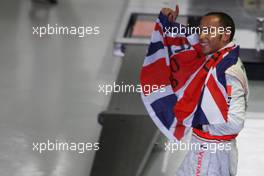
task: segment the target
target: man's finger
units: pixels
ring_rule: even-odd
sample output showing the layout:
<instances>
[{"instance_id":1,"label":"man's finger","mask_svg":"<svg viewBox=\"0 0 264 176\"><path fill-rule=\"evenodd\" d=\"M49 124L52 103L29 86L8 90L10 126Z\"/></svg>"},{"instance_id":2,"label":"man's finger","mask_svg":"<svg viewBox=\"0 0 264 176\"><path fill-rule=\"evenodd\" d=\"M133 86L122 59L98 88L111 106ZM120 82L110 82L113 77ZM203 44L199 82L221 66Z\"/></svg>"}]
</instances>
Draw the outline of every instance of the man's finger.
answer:
<instances>
[{"instance_id":1,"label":"man's finger","mask_svg":"<svg viewBox=\"0 0 264 176\"><path fill-rule=\"evenodd\" d=\"M177 18L179 13L179 7L177 3L175 10L175 13L176 17L175 18ZM175 20L176 20L177 19L175 19Z\"/></svg>"}]
</instances>

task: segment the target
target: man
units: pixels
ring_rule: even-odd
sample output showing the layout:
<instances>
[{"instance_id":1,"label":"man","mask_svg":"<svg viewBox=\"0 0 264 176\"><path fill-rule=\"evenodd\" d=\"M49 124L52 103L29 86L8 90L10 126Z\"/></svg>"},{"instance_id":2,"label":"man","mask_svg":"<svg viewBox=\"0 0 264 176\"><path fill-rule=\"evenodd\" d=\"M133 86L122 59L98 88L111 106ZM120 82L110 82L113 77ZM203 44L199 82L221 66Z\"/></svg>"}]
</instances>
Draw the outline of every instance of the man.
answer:
<instances>
[{"instance_id":1,"label":"man","mask_svg":"<svg viewBox=\"0 0 264 176\"><path fill-rule=\"evenodd\" d=\"M237 159L238 161L236 142L235 138L242 129L244 124L245 114L248 96L248 86L246 74L242 63L239 58L237 62L225 70L225 77L229 96L228 119L226 123L203 125L205 124L197 125L193 128L191 143L198 143L202 147L218 146L222 145L226 147L224 150L217 150L213 152L210 150L189 150L186 155L177 172L177 176L232 176L236 175L237 169ZM200 22L200 29L204 28L221 27L227 28L230 30L215 34L201 32L199 36L199 41L202 47L202 50L208 60L213 54L226 48L234 46L233 39L235 31L235 24L230 16L221 12L212 12L203 16ZM163 8L161 12L166 16L171 23L175 21L179 12L179 8L177 5L175 10L167 8Z\"/></svg>"}]
</instances>

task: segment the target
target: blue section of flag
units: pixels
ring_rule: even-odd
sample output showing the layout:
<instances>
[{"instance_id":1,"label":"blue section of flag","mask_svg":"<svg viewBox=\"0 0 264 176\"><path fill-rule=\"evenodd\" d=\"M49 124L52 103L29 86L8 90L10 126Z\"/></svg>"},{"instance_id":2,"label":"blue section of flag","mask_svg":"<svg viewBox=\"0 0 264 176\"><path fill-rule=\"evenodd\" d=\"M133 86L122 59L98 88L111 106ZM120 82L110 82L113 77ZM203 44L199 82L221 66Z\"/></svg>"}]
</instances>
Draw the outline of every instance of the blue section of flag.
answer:
<instances>
[{"instance_id":1,"label":"blue section of flag","mask_svg":"<svg viewBox=\"0 0 264 176\"><path fill-rule=\"evenodd\" d=\"M147 56L149 56L155 53L160 49L163 49L164 47L162 42L160 40L159 42L153 43L151 43L149 48L148 51Z\"/></svg>"},{"instance_id":2,"label":"blue section of flag","mask_svg":"<svg viewBox=\"0 0 264 176\"><path fill-rule=\"evenodd\" d=\"M175 105L177 101L177 97L175 94L171 94L171 95L166 96L159 99L152 103L151 106L155 112L156 114L156 115L165 127L168 129L170 128L174 120L175 116L173 112L173 108Z\"/></svg>"},{"instance_id":3,"label":"blue section of flag","mask_svg":"<svg viewBox=\"0 0 264 176\"><path fill-rule=\"evenodd\" d=\"M225 72L228 68L237 63L239 54L239 46L236 47L236 48L230 51L227 55L227 56L224 57L221 62L218 63L216 67L217 78L220 83L225 87L226 87L226 81Z\"/></svg>"},{"instance_id":4,"label":"blue section of flag","mask_svg":"<svg viewBox=\"0 0 264 176\"><path fill-rule=\"evenodd\" d=\"M202 98L204 94L204 89L203 87L202 93L200 98L199 103L195 112L194 117L192 122L192 126L195 127L200 125L204 125L209 124L209 121L208 121L206 116L203 111L201 107L202 99Z\"/></svg>"},{"instance_id":5,"label":"blue section of flag","mask_svg":"<svg viewBox=\"0 0 264 176\"><path fill-rule=\"evenodd\" d=\"M203 111L201 107L202 106L198 106L196 111L194 115L193 121L192 122L192 126L194 127L200 125L204 125L209 124L208 120L207 120L206 116Z\"/></svg>"},{"instance_id":6,"label":"blue section of flag","mask_svg":"<svg viewBox=\"0 0 264 176\"><path fill-rule=\"evenodd\" d=\"M168 21L168 17L162 14L164 13L160 12L159 17L158 17L161 24L162 24L163 28L163 32L165 32L164 29L168 27L171 27L173 25Z\"/></svg>"}]
</instances>

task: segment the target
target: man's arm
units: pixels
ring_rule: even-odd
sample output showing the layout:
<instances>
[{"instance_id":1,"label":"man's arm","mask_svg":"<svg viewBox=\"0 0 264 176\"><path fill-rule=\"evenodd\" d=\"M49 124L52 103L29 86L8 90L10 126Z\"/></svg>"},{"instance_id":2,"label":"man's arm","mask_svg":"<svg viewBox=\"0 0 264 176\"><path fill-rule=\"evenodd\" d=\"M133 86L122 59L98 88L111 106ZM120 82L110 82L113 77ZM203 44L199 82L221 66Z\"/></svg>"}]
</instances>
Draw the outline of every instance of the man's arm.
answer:
<instances>
[{"instance_id":1,"label":"man's arm","mask_svg":"<svg viewBox=\"0 0 264 176\"><path fill-rule=\"evenodd\" d=\"M203 125L203 129L213 135L219 136L224 135L238 134L243 128L244 126L244 122L246 114L247 100L248 89L247 80L246 76L244 72L241 68L242 64L240 60L239 63L238 63L226 71L226 80L227 86L229 86L231 91L230 94L230 100L228 112L228 120L226 123L210 125Z\"/></svg>"}]
</instances>

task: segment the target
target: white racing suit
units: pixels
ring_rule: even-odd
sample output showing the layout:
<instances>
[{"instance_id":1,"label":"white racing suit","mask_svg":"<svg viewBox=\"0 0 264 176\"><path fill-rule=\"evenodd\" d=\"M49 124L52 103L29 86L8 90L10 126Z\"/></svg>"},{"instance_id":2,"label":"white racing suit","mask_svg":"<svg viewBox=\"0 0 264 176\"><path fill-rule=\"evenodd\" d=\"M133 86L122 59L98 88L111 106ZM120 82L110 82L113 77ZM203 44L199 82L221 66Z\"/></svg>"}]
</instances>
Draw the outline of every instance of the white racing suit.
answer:
<instances>
[{"instance_id":1,"label":"white racing suit","mask_svg":"<svg viewBox=\"0 0 264 176\"><path fill-rule=\"evenodd\" d=\"M246 106L247 106L248 92L248 86L247 77L242 63L240 59L238 59L237 63L229 68L225 71L226 75L226 79L227 87L229 87L229 98L228 121L222 124L208 125L203 125L199 128L194 128L191 139L190 144L199 145L200 149L195 149L193 148L187 151L187 153L176 174L176 176L235 176L237 171L238 153L235 139L238 134L242 129L244 125ZM226 46L227 47L233 44L232 42Z\"/></svg>"}]
</instances>

